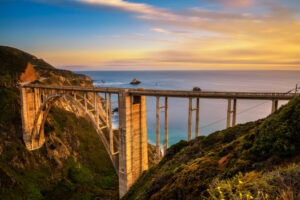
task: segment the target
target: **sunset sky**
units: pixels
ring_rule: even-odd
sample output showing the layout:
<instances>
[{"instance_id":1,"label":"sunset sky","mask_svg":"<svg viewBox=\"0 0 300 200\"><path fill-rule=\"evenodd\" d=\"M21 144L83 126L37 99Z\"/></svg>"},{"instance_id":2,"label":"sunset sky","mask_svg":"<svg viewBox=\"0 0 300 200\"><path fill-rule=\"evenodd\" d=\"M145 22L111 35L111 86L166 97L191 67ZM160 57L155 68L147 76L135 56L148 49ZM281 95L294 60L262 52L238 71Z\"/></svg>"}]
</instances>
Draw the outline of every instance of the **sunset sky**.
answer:
<instances>
[{"instance_id":1,"label":"sunset sky","mask_svg":"<svg viewBox=\"0 0 300 200\"><path fill-rule=\"evenodd\" d=\"M258 69L300 70L300 0L129 0L0 0L0 45L12 46L31 53L45 60L56 67L74 70L182 70L200 70L237 69L241 70Z\"/></svg>"}]
</instances>

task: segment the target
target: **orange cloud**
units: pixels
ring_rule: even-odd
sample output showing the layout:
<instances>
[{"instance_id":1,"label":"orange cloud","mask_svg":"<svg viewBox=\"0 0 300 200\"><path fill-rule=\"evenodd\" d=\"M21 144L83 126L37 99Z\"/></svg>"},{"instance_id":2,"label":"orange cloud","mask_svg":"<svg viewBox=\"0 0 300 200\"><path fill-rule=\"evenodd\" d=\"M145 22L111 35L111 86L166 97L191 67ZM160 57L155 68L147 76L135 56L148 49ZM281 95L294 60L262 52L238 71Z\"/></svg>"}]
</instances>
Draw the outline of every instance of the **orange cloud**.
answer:
<instances>
[{"instance_id":1,"label":"orange cloud","mask_svg":"<svg viewBox=\"0 0 300 200\"><path fill-rule=\"evenodd\" d=\"M220 2L224 4L224 5L238 7L243 7L252 5L255 2L252 0L220 0Z\"/></svg>"}]
</instances>

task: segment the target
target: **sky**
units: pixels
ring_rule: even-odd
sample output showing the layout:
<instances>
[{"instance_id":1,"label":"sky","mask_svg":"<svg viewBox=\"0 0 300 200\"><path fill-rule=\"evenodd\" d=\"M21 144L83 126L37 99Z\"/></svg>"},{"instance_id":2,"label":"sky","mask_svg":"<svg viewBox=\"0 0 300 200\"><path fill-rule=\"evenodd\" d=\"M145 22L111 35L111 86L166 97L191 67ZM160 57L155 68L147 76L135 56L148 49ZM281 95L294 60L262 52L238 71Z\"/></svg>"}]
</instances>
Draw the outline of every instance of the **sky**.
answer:
<instances>
[{"instance_id":1,"label":"sky","mask_svg":"<svg viewBox=\"0 0 300 200\"><path fill-rule=\"evenodd\" d=\"M125 0L0 0L0 45L11 46L26 51L43 59L56 67L72 70L300 70L300 0Z\"/></svg>"}]
</instances>

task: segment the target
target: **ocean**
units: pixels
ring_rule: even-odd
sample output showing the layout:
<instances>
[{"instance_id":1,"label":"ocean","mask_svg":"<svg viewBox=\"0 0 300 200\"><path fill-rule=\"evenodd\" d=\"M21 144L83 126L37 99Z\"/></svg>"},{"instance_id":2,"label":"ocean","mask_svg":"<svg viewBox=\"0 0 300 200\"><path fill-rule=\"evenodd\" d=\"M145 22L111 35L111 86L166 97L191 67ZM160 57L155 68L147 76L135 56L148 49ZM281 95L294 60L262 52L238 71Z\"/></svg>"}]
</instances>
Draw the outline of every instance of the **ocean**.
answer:
<instances>
[{"instance_id":1,"label":"ocean","mask_svg":"<svg viewBox=\"0 0 300 200\"><path fill-rule=\"evenodd\" d=\"M171 89L174 90L192 90L195 86L199 87L204 91L231 91L254 92L286 92L295 88L296 84L300 82L300 71L75 71L78 73L85 74L92 78L95 86L104 87L129 88ZM226 129L227 100L217 99L200 99L200 119L201 135L207 135L215 131ZM187 140L188 103L188 99L174 98L169 98L169 144L171 145L183 139ZM271 112L271 101L263 100L237 100L237 124L256 120L268 116ZM152 97L147 97L147 116L148 138L150 143L155 143L155 106L156 98ZM161 141L163 144L164 122L164 114L162 109L161 124ZM118 116L116 112L113 117L113 124L116 129L118 125ZM139 79L142 83L138 85L131 85L130 82L133 78ZM279 101L280 106L288 102L286 101ZM113 101L117 101L117 95L112 96ZM160 98L162 106L164 98Z\"/></svg>"}]
</instances>

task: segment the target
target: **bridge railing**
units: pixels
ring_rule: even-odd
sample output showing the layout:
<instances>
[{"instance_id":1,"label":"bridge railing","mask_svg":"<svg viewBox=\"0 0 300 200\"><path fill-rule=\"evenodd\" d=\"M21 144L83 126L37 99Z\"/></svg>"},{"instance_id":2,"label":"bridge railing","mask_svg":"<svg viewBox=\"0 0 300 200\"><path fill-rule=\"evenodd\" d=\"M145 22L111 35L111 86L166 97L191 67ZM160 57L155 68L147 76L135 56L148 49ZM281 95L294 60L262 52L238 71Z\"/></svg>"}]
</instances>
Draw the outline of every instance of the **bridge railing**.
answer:
<instances>
[{"instance_id":1,"label":"bridge railing","mask_svg":"<svg viewBox=\"0 0 300 200\"><path fill-rule=\"evenodd\" d=\"M97 87L90 87L68 86L63 86L41 85L37 85L29 84L22 87L35 88L50 89L72 91L94 92L105 93L110 93L117 94L124 90L128 90L130 95L147 96L163 96L185 98L189 97L212 98L221 98L226 99L230 98L243 99L266 99L273 100L271 99L284 100L288 100L293 98L299 95L299 93L274 92L242 92L220 91L198 91L176 90L163 90L136 88L119 88Z\"/></svg>"}]
</instances>

